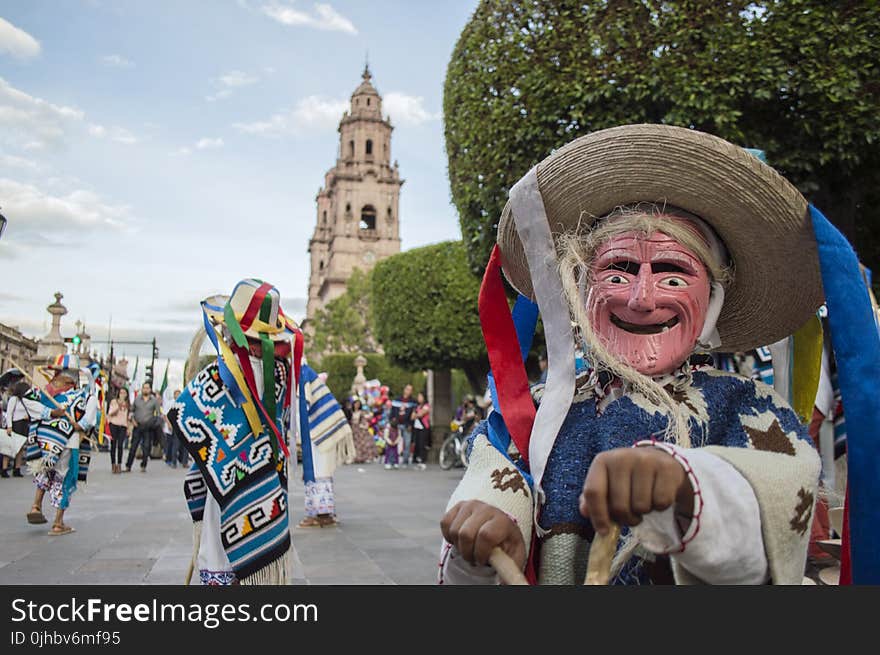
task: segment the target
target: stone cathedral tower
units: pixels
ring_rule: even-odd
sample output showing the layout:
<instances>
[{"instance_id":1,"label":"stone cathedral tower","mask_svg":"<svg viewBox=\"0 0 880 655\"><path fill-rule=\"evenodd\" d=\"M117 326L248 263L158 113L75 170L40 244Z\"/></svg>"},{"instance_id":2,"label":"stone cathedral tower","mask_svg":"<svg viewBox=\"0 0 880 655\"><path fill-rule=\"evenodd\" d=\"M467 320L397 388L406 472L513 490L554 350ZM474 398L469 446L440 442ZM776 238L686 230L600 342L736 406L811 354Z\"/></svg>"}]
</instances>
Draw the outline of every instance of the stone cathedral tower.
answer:
<instances>
[{"instance_id":1,"label":"stone cathedral tower","mask_svg":"<svg viewBox=\"0 0 880 655\"><path fill-rule=\"evenodd\" d=\"M399 221L399 192L404 181L400 178L397 161L391 164L391 133L393 129L389 119L382 114L382 98L372 84L369 68L365 67L362 81L351 96L350 110L344 113L338 128L340 137L336 163L325 175L324 185L317 194L317 217L315 230L309 244L311 270L310 274L307 318L311 319L328 302L344 293L349 276L356 267L367 272L377 261L400 252Z\"/></svg>"}]
</instances>

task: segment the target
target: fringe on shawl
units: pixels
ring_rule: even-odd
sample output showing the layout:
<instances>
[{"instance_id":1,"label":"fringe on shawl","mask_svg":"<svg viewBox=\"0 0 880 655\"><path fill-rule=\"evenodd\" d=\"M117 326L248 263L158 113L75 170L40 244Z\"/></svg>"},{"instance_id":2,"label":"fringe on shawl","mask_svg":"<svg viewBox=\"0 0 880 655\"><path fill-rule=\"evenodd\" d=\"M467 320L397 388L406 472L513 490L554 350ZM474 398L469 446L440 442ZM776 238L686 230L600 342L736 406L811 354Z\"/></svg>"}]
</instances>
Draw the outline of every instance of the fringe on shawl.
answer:
<instances>
[{"instance_id":1,"label":"fringe on shawl","mask_svg":"<svg viewBox=\"0 0 880 655\"><path fill-rule=\"evenodd\" d=\"M193 521L193 546L190 563L185 580L185 585L190 585L191 579L198 562L198 555L200 548L202 528L203 521Z\"/></svg>"},{"instance_id":2,"label":"fringe on shawl","mask_svg":"<svg viewBox=\"0 0 880 655\"><path fill-rule=\"evenodd\" d=\"M288 572L290 564L290 551L288 550L284 555L252 574L239 580L240 585L288 585Z\"/></svg>"}]
</instances>

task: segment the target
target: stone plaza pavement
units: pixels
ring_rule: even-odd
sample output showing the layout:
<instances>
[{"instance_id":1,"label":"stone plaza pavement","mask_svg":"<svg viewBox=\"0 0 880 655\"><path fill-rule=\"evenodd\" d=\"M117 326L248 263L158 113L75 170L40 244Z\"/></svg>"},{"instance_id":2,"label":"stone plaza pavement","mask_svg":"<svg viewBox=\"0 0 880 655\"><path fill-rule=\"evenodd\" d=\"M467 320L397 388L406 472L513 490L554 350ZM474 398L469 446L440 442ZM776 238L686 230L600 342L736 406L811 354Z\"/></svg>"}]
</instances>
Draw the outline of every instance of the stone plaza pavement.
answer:
<instances>
[{"instance_id":1,"label":"stone plaza pavement","mask_svg":"<svg viewBox=\"0 0 880 655\"><path fill-rule=\"evenodd\" d=\"M154 584L183 585L192 547L192 526L182 494L183 469L171 469L159 460L151 460L145 475L135 466L131 474L111 475L108 453L99 453L93 458L87 488L78 490L64 519L77 531L57 538L46 535L55 511L45 499L44 509L49 525L29 525L24 517L32 502L34 487L29 475L22 479L0 479L0 584ZM434 465L423 471L408 469L386 471L379 463L342 466L334 476L339 526L328 528L295 529L293 539L295 553L294 584L435 584L440 540L439 522L449 496L464 472L461 468L445 472ZM291 505L297 523L304 515L302 483L294 484Z\"/></svg>"}]
</instances>

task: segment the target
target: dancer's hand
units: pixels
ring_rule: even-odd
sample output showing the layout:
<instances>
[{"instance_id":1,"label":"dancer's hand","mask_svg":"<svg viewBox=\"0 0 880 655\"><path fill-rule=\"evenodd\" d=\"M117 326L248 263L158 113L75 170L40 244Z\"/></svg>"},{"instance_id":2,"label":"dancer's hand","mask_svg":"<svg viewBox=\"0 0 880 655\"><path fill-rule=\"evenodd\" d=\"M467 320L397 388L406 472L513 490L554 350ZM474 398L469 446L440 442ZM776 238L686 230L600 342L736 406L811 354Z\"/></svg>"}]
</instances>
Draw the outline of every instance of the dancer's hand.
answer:
<instances>
[{"instance_id":1,"label":"dancer's hand","mask_svg":"<svg viewBox=\"0 0 880 655\"><path fill-rule=\"evenodd\" d=\"M665 510L675 503L679 511L689 516L693 513L693 490L682 466L666 451L650 447L613 449L599 454L594 459L589 469L580 498L580 514L591 519L595 531L603 535L610 529L612 521L622 525L633 526L641 523L643 515L652 511Z\"/></svg>"},{"instance_id":2,"label":"dancer's hand","mask_svg":"<svg viewBox=\"0 0 880 655\"><path fill-rule=\"evenodd\" d=\"M65 410L61 408L58 408L51 410L50 415L53 418L58 418L63 416L66 414L66 410Z\"/></svg>"},{"instance_id":3,"label":"dancer's hand","mask_svg":"<svg viewBox=\"0 0 880 655\"><path fill-rule=\"evenodd\" d=\"M472 500L459 502L446 513L441 521L441 530L445 539L457 548L462 557L471 564L487 565L492 549L497 546L510 556L521 570L525 564L526 550L521 531L510 517L501 510L481 501Z\"/></svg>"}]
</instances>

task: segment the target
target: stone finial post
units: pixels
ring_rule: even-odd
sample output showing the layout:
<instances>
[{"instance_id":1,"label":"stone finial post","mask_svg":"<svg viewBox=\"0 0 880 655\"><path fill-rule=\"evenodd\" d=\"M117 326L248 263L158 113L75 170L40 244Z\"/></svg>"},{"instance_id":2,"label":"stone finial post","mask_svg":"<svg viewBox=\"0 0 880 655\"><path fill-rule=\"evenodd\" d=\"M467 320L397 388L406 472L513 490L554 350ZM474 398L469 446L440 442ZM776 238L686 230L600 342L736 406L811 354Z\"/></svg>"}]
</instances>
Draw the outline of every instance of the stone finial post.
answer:
<instances>
[{"instance_id":1,"label":"stone finial post","mask_svg":"<svg viewBox=\"0 0 880 655\"><path fill-rule=\"evenodd\" d=\"M354 364L357 368L357 372L354 378L352 388L352 395L359 397L363 396L366 380L364 372L364 368L368 363L366 358L361 353L354 359Z\"/></svg>"}]
</instances>

